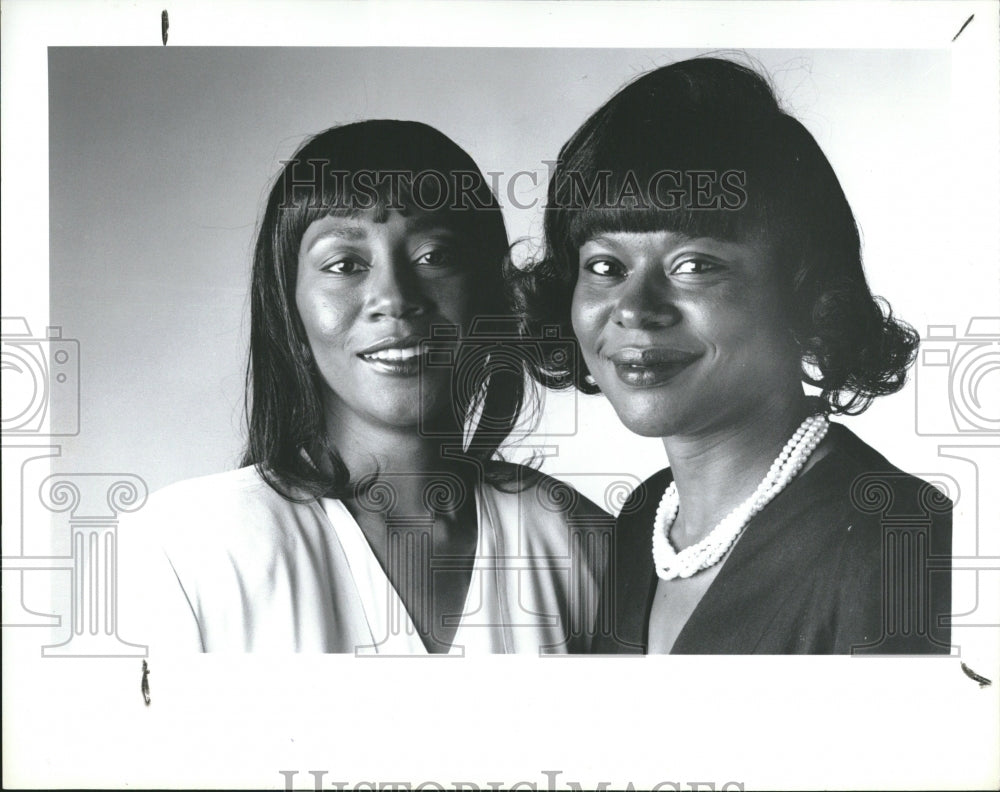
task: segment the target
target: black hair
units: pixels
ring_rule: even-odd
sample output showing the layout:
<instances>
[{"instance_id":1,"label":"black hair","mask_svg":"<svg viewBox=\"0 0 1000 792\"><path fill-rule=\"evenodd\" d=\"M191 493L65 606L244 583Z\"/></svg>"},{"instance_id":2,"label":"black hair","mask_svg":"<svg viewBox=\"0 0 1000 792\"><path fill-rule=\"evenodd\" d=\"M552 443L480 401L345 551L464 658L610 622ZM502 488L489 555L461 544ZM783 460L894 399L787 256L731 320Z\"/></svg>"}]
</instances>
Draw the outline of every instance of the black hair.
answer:
<instances>
[{"instance_id":1,"label":"black hair","mask_svg":"<svg viewBox=\"0 0 1000 792\"><path fill-rule=\"evenodd\" d=\"M282 169L272 185L258 229L252 267L250 351L246 375L245 406L248 438L241 465L255 465L267 483L285 497L294 500L321 496L344 497L354 493L356 485L336 449L328 444L323 405L323 380L313 360L295 299L299 247L307 227L320 217L373 211L378 222L392 209L404 213L416 209L440 214L470 245L480 264L481 277L476 291L477 316L512 317L502 272L508 240L500 206L474 160L450 138L424 123L393 120L369 120L330 128L306 141ZM453 403L468 437L463 453L461 436L457 453L480 463L487 473L500 445L515 425L525 400L524 368L510 365L511 356L489 354L497 339L477 349L475 333L460 346L459 360L480 362L471 381L453 378Z\"/></svg>"},{"instance_id":2,"label":"black hair","mask_svg":"<svg viewBox=\"0 0 1000 792\"><path fill-rule=\"evenodd\" d=\"M789 310L789 328L800 347L804 381L819 388L826 412L852 414L863 412L875 397L900 390L915 356L919 336L911 327L893 317L887 302L872 295L863 272L860 237L854 216L833 169L813 137L800 122L782 110L769 83L753 69L725 59L702 57L679 62L642 74L598 109L562 147L549 186L544 218L545 249L540 261L519 270L508 269L526 335L536 335L541 325L558 325L571 337L570 308L577 275L579 246L594 234L611 231L640 232L665 230L732 241L764 241L773 248L784 271L785 302ZM586 393L598 392L579 353L562 364L552 360L531 372L537 381L552 388L576 387Z\"/></svg>"}]
</instances>

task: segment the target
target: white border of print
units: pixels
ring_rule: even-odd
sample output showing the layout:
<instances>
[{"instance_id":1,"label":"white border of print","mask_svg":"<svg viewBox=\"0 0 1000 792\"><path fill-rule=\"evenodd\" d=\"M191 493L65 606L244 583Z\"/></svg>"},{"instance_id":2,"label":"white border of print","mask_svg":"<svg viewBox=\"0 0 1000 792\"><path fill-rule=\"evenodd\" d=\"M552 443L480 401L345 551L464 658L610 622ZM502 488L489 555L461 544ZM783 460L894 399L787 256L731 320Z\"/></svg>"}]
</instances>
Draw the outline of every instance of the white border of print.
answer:
<instances>
[{"instance_id":1,"label":"white border of print","mask_svg":"<svg viewBox=\"0 0 1000 792\"><path fill-rule=\"evenodd\" d=\"M654 658L541 660L495 657L454 662L361 661L348 657L197 657L151 674L154 704L142 706L136 663L112 659L47 660L13 631L3 632L4 786L211 786L284 788L283 771L298 770L296 784L312 789L311 771L324 771L321 788L387 788L403 780L426 787L560 788L574 781L586 788L607 780L612 787L723 788L925 788L997 788L1000 743L1000 663L995 630L984 636L978 671L995 683L982 689L957 672L955 659L859 662L844 658ZM980 101L984 122L995 125L998 5L974 2L876 3L580 3L326 3L56 2L9 0L2 6L3 208L2 218L3 316L25 316L33 329L47 327L47 124L46 47L159 44L161 9L170 14L169 45L374 45L736 47L953 48L953 89ZM996 227L997 206L970 208L969 226ZM971 14L976 17L952 46L951 39Z\"/></svg>"}]
</instances>

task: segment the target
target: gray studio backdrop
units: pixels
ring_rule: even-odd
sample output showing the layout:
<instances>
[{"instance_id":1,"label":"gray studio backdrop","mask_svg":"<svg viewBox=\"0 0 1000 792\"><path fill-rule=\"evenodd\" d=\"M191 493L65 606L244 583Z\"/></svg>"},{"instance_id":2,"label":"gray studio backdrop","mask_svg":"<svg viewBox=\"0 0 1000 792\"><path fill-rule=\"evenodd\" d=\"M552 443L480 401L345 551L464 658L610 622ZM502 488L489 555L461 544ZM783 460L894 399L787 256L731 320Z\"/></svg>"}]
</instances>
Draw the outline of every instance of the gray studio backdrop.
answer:
<instances>
[{"instance_id":1,"label":"gray studio backdrop","mask_svg":"<svg viewBox=\"0 0 1000 792\"><path fill-rule=\"evenodd\" d=\"M281 165L307 136L332 125L372 117L415 119L436 126L468 150L485 171L500 172L500 194L512 237L538 237L547 165L583 118L639 71L699 53L652 50L369 48L54 48L49 50L50 146L50 322L80 344L79 435L65 439L55 470L131 472L142 476L153 490L173 481L235 467L242 442L242 391L249 315L246 295L255 225L266 189ZM784 102L816 135L840 176L865 234L869 278L918 329L936 315L957 316L970 283L938 277L940 241L920 232L934 218L918 187L933 175L948 137L949 59L943 51L772 51L750 52L771 74ZM550 446L546 469L558 474L630 473L640 478L665 464L658 441L635 438L619 426L603 398L564 396L548 401L538 443ZM912 438L912 392L888 398L851 426L904 467ZM607 482L583 478L574 482L599 502ZM74 400L64 397L55 410L64 412Z\"/></svg>"}]
</instances>

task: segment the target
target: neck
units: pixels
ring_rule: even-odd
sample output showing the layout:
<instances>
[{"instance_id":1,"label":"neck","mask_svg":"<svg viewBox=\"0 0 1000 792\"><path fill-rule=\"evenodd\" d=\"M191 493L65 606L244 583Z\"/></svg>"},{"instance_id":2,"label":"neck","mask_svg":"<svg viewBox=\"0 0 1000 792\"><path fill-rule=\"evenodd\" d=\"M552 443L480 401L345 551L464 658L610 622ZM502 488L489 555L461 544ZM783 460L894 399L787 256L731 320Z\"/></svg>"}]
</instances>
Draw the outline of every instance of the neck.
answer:
<instances>
[{"instance_id":1,"label":"neck","mask_svg":"<svg viewBox=\"0 0 1000 792\"><path fill-rule=\"evenodd\" d=\"M708 534L722 518L753 494L775 459L798 427L810 413L810 404L800 390L794 398L773 398L738 421L716 426L698 434L666 436L663 440L678 493L680 509L673 531L682 544L696 542Z\"/></svg>"},{"instance_id":2,"label":"neck","mask_svg":"<svg viewBox=\"0 0 1000 792\"><path fill-rule=\"evenodd\" d=\"M422 497L428 483L441 475L460 475L463 467L459 461L445 453L445 449L461 447L461 434L453 427L441 427L429 437L414 426L397 427L359 419L357 415L341 416L336 409L327 409L327 440L347 467L352 481L359 481L367 477L377 475L389 481L394 489L400 513L423 513Z\"/></svg>"},{"instance_id":3,"label":"neck","mask_svg":"<svg viewBox=\"0 0 1000 792\"><path fill-rule=\"evenodd\" d=\"M389 472L405 475L432 473L450 465L442 451L443 446L459 446L457 441L453 443L442 437L419 437L414 430L401 431L391 427L366 427L360 429L356 427L343 427L328 433L328 439L350 471L353 480L381 472Z\"/></svg>"}]
</instances>

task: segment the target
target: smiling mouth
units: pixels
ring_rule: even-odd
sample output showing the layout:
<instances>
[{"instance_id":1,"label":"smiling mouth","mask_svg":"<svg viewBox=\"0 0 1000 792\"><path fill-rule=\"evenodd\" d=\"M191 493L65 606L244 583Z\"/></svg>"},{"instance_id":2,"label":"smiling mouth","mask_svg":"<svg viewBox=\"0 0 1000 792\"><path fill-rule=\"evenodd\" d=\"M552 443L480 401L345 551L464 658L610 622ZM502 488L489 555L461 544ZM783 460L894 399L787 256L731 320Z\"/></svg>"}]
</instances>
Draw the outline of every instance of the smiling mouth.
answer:
<instances>
[{"instance_id":1,"label":"smiling mouth","mask_svg":"<svg viewBox=\"0 0 1000 792\"><path fill-rule=\"evenodd\" d=\"M627 348L609 355L608 359L614 367L617 376L622 383L631 387L641 388L654 387L667 383L698 359L699 355L685 351L666 348L649 348L641 349Z\"/></svg>"},{"instance_id":2,"label":"smiling mouth","mask_svg":"<svg viewBox=\"0 0 1000 792\"><path fill-rule=\"evenodd\" d=\"M422 353L418 346L402 348L389 348L369 353L363 353L359 356L368 361L389 362L407 361L415 358Z\"/></svg>"},{"instance_id":3,"label":"smiling mouth","mask_svg":"<svg viewBox=\"0 0 1000 792\"><path fill-rule=\"evenodd\" d=\"M378 372L399 376L413 376L419 372L422 358L426 352L417 345L404 347L391 347L365 353L361 353L357 356L370 365Z\"/></svg>"}]
</instances>

